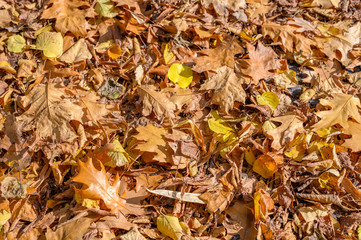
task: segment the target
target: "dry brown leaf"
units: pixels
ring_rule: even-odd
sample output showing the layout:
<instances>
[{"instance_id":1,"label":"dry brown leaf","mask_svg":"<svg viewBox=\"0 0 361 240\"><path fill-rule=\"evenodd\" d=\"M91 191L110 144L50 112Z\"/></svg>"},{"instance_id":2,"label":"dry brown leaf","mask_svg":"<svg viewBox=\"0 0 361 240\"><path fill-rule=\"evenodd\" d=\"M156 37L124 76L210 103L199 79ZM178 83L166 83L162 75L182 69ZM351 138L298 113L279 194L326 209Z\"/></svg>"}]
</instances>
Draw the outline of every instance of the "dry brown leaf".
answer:
<instances>
[{"instance_id":1,"label":"dry brown leaf","mask_svg":"<svg viewBox=\"0 0 361 240\"><path fill-rule=\"evenodd\" d=\"M217 74L213 76L209 79L201 86L200 90L214 90L211 101L214 104L220 105L221 110L227 113L233 109L234 102L237 101L244 104L245 102L246 94L240 82L233 69L226 66L224 66L218 69Z\"/></svg>"},{"instance_id":2,"label":"dry brown leaf","mask_svg":"<svg viewBox=\"0 0 361 240\"><path fill-rule=\"evenodd\" d=\"M203 50L196 54L199 56L192 60L197 64L192 69L197 72L201 73L201 72L213 70L218 69L223 66L227 66L234 69L235 60L234 59L234 55L239 54L244 52L243 48L240 45L235 39L229 37L222 42L216 48Z\"/></svg>"},{"instance_id":3,"label":"dry brown leaf","mask_svg":"<svg viewBox=\"0 0 361 240\"><path fill-rule=\"evenodd\" d=\"M69 123L72 120L76 120L82 123L83 110L80 106L75 104L68 99L64 98L66 88L61 84L49 83L51 84L39 84L38 86L31 90L29 94L22 98L22 103L24 107L31 106L25 113L17 118L19 121L23 121L27 124L24 130L28 131L36 128L38 134L41 140L49 138L54 141L59 142L73 142L77 135Z\"/></svg>"},{"instance_id":4,"label":"dry brown leaf","mask_svg":"<svg viewBox=\"0 0 361 240\"><path fill-rule=\"evenodd\" d=\"M175 117L174 112L176 110L176 106L169 98L165 93L156 91L154 86L150 85L145 85L147 86L142 86L138 88L138 92L140 96L140 99L143 103L143 108L142 112L145 116L149 116L153 111L154 113L158 119L160 119L164 117L169 117L173 118Z\"/></svg>"},{"instance_id":5,"label":"dry brown leaf","mask_svg":"<svg viewBox=\"0 0 361 240\"><path fill-rule=\"evenodd\" d=\"M313 125L312 128L315 130L317 130L330 127L336 124L340 124L344 129L348 129L350 121L347 120L351 117L360 124L361 122L361 116L359 112L359 108L361 108L360 99L355 97L356 96L340 93L334 93L332 99L321 99L320 102L323 106L330 106L332 109L324 111L318 112L315 114L321 118L320 121Z\"/></svg>"},{"instance_id":6,"label":"dry brown leaf","mask_svg":"<svg viewBox=\"0 0 361 240\"><path fill-rule=\"evenodd\" d=\"M90 226L90 224L97 220L97 218L91 217L84 217L77 219L68 223L57 228L56 231L52 231L49 227L47 230L46 235L45 233L46 239L58 240L62 240L66 239L71 240L81 240L83 239L83 235L87 232Z\"/></svg>"},{"instance_id":7,"label":"dry brown leaf","mask_svg":"<svg viewBox=\"0 0 361 240\"><path fill-rule=\"evenodd\" d=\"M287 25L282 25L275 23L271 22L267 22L262 25L262 32L264 36L270 36L274 42L281 42L286 51L293 53L295 49L298 52L302 50L304 53L308 54L312 53L311 47L312 45L317 46L318 44L317 42L312 40L297 32L300 28Z\"/></svg>"},{"instance_id":8,"label":"dry brown leaf","mask_svg":"<svg viewBox=\"0 0 361 240\"><path fill-rule=\"evenodd\" d=\"M253 81L251 82L257 85L262 78L266 80L271 77L275 76L275 72L270 72L270 70L276 70L280 68L281 64L280 60L277 60L278 56L273 50L272 48L266 47L260 42L259 42L256 49L252 44L247 44L247 48L249 53L249 59L241 60L241 67L242 65L241 71L244 75L252 77Z\"/></svg>"},{"instance_id":9,"label":"dry brown leaf","mask_svg":"<svg viewBox=\"0 0 361 240\"><path fill-rule=\"evenodd\" d=\"M350 139L345 139L344 145L343 143L342 146L352 149L353 152L357 152L361 151L361 125L360 123L356 123L352 121L348 121L347 124L348 126L349 127L342 132L348 135L352 135Z\"/></svg>"},{"instance_id":10,"label":"dry brown leaf","mask_svg":"<svg viewBox=\"0 0 361 240\"><path fill-rule=\"evenodd\" d=\"M164 138L165 134L167 134L167 130L163 128L158 128L151 124L148 124L144 127L140 126L136 129L138 133L133 137L140 142L136 144L136 149L144 153L142 155L145 161L157 161L161 163L168 163L171 161L168 155L169 150L166 146L166 141Z\"/></svg>"},{"instance_id":11,"label":"dry brown leaf","mask_svg":"<svg viewBox=\"0 0 361 240\"><path fill-rule=\"evenodd\" d=\"M59 56L59 60L68 63L73 63L93 58L89 50L85 41L85 39L81 38L83 39L80 39L60 57Z\"/></svg>"},{"instance_id":12,"label":"dry brown leaf","mask_svg":"<svg viewBox=\"0 0 361 240\"><path fill-rule=\"evenodd\" d=\"M347 28L347 31L348 32L333 36L330 38L320 39L320 42L324 43L323 44L323 50L326 54L328 56L332 59L339 59L344 66L345 66L349 65L352 61L352 59L348 57L348 53L353 47L355 45L360 43L361 33L361 22L359 22L349 28ZM341 55L341 58L337 53L338 51Z\"/></svg>"},{"instance_id":13,"label":"dry brown leaf","mask_svg":"<svg viewBox=\"0 0 361 240\"><path fill-rule=\"evenodd\" d=\"M212 4L217 14L222 15L220 16L227 14L227 9L234 11L239 9L246 8L247 5L245 0L203 0L204 7L209 8L210 5Z\"/></svg>"},{"instance_id":14,"label":"dry brown leaf","mask_svg":"<svg viewBox=\"0 0 361 240\"><path fill-rule=\"evenodd\" d=\"M116 213L120 211L125 207L126 201L119 196L118 194L121 182L118 175L115 179L113 184L110 185L104 166L99 162L102 170L97 170L92 163L92 159L88 158L87 162L78 161L80 167L79 174L73 178L73 181L83 183L86 187L79 191L82 198L87 198L95 200L102 200L104 203L106 208L110 210L110 212Z\"/></svg>"},{"instance_id":15,"label":"dry brown leaf","mask_svg":"<svg viewBox=\"0 0 361 240\"><path fill-rule=\"evenodd\" d=\"M76 36L80 36L85 37L87 34L87 30L89 27L85 17L89 15L86 10L79 8L86 7L90 6L88 2L79 0L75 1L69 0L51 0L47 3L48 7L50 4L51 6L44 10L43 15L42 13L42 18L47 19L51 19L56 18L55 29L60 32L64 35L69 31L76 35Z\"/></svg>"},{"instance_id":16,"label":"dry brown leaf","mask_svg":"<svg viewBox=\"0 0 361 240\"><path fill-rule=\"evenodd\" d=\"M304 132L303 123L297 116L298 115L287 115L278 117L274 118L271 118L270 121L278 122L282 124L278 127L268 131L266 133L267 136L273 139L271 146L274 150L279 150L284 147L293 140L296 134Z\"/></svg>"}]
</instances>

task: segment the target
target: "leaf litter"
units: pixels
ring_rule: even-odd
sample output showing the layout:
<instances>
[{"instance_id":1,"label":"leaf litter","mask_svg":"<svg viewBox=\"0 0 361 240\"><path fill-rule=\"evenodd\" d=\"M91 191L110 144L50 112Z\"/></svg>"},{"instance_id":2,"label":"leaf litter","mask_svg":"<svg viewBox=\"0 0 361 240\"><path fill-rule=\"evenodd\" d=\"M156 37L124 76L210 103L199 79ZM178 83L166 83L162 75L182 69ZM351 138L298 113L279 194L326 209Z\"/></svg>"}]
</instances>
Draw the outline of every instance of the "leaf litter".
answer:
<instances>
[{"instance_id":1,"label":"leaf litter","mask_svg":"<svg viewBox=\"0 0 361 240\"><path fill-rule=\"evenodd\" d=\"M269 239L361 239L361 219L358 212L361 206L360 174L361 130L360 100L361 18L359 1L347 0L280 1L270 0L206 0L202 1L138 0L87 0L13 1L3 0L0 11L0 190L0 239Z\"/></svg>"}]
</instances>

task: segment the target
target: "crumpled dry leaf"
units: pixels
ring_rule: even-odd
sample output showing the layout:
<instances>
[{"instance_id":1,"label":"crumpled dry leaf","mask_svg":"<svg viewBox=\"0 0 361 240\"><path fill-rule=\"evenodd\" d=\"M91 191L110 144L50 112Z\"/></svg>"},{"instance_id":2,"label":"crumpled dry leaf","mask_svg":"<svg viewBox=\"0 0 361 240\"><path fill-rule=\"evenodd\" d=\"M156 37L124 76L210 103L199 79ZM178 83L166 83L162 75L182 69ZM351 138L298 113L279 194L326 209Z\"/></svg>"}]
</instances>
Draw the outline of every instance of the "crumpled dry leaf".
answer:
<instances>
[{"instance_id":1,"label":"crumpled dry leaf","mask_svg":"<svg viewBox=\"0 0 361 240\"><path fill-rule=\"evenodd\" d=\"M97 170L92 163L92 159L88 158L87 162L78 161L80 167L79 174L73 178L73 181L82 183L86 186L85 189L79 190L79 192L83 198L95 199L99 199L103 201L106 207L111 212L116 213L120 211L125 207L126 201L120 197L118 193L120 186L121 182L118 175L115 179L113 185L110 185L104 166L99 162L102 170Z\"/></svg>"},{"instance_id":2,"label":"crumpled dry leaf","mask_svg":"<svg viewBox=\"0 0 361 240\"><path fill-rule=\"evenodd\" d=\"M49 138L54 141L59 142L72 142L78 136L70 124L70 120L76 120L82 122L83 111L81 107L75 104L65 97L65 92L66 88L61 84L52 83L48 84L39 84L38 86L31 90L29 94L22 98L22 103L24 107L31 106L26 112L17 118L18 121L23 121L27 124L24 130L28 131L37 128L37 133L41 139Z\"/></svg>"},{"instance_id":3,"label":"crumpled dry leaf","mask_svg":"<svg viewBox=\"0 0 361 240\"><path fill-rule=\"evenodd\" d=\"M120 240L146 240L146 239L143 235L139 233L138 229L136 227L134 228L125 234L124 233L121 237L120 235Z\"/></svg>"},{"instance_id":4,"label":"crumpled dry leaf","mask_svg":"<svg viewBox=\"0 0 361 240\"><path fill-rule=\"evenodd\" d=\"M232 68L224 66L217 70L217 74L213 76L209 79L201 86L200 90L214 90L211 102L215 104L220 105L222 111L227 113L233 109L234 102L237 101L243 103L245 103L246 94L240 83L239 79L234 72Z\"/></svg>"},{"instance_id":5,"label":"crumpled dry leaf","mask_svg":"<svg viewBox=\"0 0 361 240\"><path fill-rule=\"evenodd\" d=\"M165 93L156 91L154 86L150 85L147 85L145 86L138 87L138 92L140 96L140 98L143 103L143 111L142 111L145 116L149 116L153 111L154 113L159 120L163 117L175 117L174 112L176 110L176 106L168 97Z\"/></svg>"},{"instance_id":6,"label":"crumpled dry leaf","mask_svg":"<svg viewBox=\"0 0 361 240\"><path fill-rule=\"evenodd\" d=\"M202 0L204 7L209 8L210 5L212 4L217 14L221 15L221 16L226 14L227 12L226 8L232 11L233 11L237 10L241 8L246 8L247 5L245 0Z\"/></svg>"}]
</instances>

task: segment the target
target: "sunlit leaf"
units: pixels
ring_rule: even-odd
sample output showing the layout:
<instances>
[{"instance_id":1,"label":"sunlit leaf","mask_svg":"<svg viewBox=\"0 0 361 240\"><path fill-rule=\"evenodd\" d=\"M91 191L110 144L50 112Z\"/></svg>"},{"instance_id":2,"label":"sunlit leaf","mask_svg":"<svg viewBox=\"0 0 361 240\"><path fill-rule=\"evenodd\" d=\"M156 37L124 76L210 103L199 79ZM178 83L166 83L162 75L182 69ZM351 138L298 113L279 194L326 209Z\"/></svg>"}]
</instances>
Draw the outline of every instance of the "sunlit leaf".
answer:
<instances>
[{"instance_id":1,"label":"sunlit leaf","mask_svg":"<svg viewBox=\"0 0 361 240\"><path fill-rule=\"evenodd\" d=\"M157 227L160 232L167 236L168 236L174 240L181 240L183 235L184 235L182 228L179 222L178 218L171 215L160 215L157 219Z\"/></svg>"},{"instance_id":2,"label":"sunlit leaf","mask_svg":"<svg viewBox=\"0 0 361 240\"><path fill-rule=\"evenodd\" d=\"M45 57L52 58L56 58L60 56L63 52L63 38L61 34L61 33L45 31L38 35L37 39L36 40L36 48L39 50L43 50L43 53Z\"/></svg>"},{"instance_id":3,"label":"sunlit leaf","mask_svg":"<svg viewBox=\"0 0 361 240\"><path fill-rule=\"evenodd\" d=\"M24 37L20 35L14 35L8 38L7 45L8 51L16 53L20 53L24 51L26 46L26 41Z\"/></svg>"},{"instance_id":4,"label":"sunlit leaf","mask_svg":"<svg viewBox=\"0 0 361 240\"><path fill-rule=\"evenodd\" d=\"M171 65L168 71L168 76L169 80L175 83L179 83L178 84L181 88L185 88L189 86L191 83L193 79L193 72L191 68L182 64L178 63L175 63Z\"/></svg>"},{"instance_id":5,"label":"sunlit leaf","mask_svg":"<svg viewBox=\"0 0 361 240\"><path fill-rule=\"evenodd\" d=\"M266 92L261 95L257 95L257 100L258 104L262 105L266 105L270 107L273 112L277 107L279 103L279 100L278 95L272 92Z\"/></svg>"}]
</instances>

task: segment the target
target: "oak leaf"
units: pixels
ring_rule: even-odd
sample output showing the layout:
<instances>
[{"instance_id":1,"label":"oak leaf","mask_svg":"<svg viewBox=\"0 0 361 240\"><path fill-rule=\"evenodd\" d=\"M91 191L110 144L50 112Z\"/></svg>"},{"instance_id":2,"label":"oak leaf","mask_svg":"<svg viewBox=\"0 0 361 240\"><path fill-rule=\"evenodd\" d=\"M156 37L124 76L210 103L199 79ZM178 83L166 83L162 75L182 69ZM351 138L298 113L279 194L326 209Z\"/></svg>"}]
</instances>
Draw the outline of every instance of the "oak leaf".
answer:
<instances>
[{"instance_id":1,"label":"oak leaf","mask_svg":"<svg viewBox=\"0 0 361 240\"><path fill-rule=\"evenodd\" d=\"M349 139L346 139L343 145L342 146L349 148L354 152L358 152L361 151L361 125L360 123L356 123L352 121L348 121L348 128L343 131L343 133L353 136Z\"/></svg>"},{"instance_id":2,"label":"oak leaf","mask_svg":"<svg viewBox=\"0 0 361 240\"><path fill-rule=\"evenodd\" d=\"M82 183L86 185L86 189L78 190L82 198L86 198L98 200L102 200L107 209L115 213L121 211L125 207L126 201L118 194L121 182L118 175L116 177L114 181L113 185L110 185L105 169L102 163L100 161L101 170L96 169L94 166L91 158L88 158L87 162L78 161L80 167L79 174L72 179L76 182Z\"/></svg>"},{"instance_id":3,"label":"oak leaf","mask_svg":"<svg viewBox=\"0 0 361 240\"><path fill-rule=\"evenodd\" d=\"M52 5L43 11L42 18L45 19L51 19L56 18L55 29L65 35L68 31L72 32L76 37L80 36L85 37L87 34L87 30L89 27L85 17L87 16L87 10L81 9L79 8L84 7L88 7L89 3L87 1L75 0L49 0L48 5Z\"/></svg>"},{"instance_id":4,"label":"oak leaf","mask_svg":"<svg viewBox=\"0 0 361 240\"><path fill-rule=\"evenodd\" d=\"M140 142L137 144L136 149L143 152L142 156L145 161L157 161L161 163L167 163L171 160L168 156L168 150L166 147L167 143L164 137L168 132L165 128L159 128L151 124L147 124L145 127L141 126L137 127L137 134L133 137Z\"/></svg>"},{"instance_id":5,"label":"oak leaf","mask_svg":"<svg viewBox=\"0 0 361 240\"><path fill-rule=\"evenodd\" d=\"M31 106L25 113L18 118L19 121L23 121L27 123L26 127L23 129L26 131L36 129L41 139L51 138L50 139L59 143L62 142L72 142L77 136L69 122L72 120L76 120L82 122L83 111L82 107L73 103L68 99L65 98L65 92L66 88L61 84L49 83L51 84L39 84L38 86L31 90L29 94L22 98L22 103L24 107Z\"/></svg>"},{"instance_id":6,"label":"oak leaf","mask_svg":"<svg viewBox=\"0 0 361 240\"><path fill-rule=\"evenodd\" d=\"M361 123L361 117L359 112L359 108L361 108L360 99L355 97L355 96L342 93L334 93L333 98L328 100L326 99L321 99L320 102L323 106L329 106L332 108L329 110L318 112L315 114L321 118L321 120L312 126L313 130L317 130L330 127L336 124L340 124L344 129L348 129L350 121L347 120L351 117L359 123Z\"/></svg>"},{"instance_id":7,"label":"oak leaf","mask_svg":"<svg viewBox=\"0 0 361 240\"><path fill-rule=\"evenodd\" d=\"M217 70L217 74L213 76L209 79L201 86L200 90L214 90L211 101L214 104L220 105L222 111L228 113L233 107L235 101L242 102L240 103L245 103L246 94L240 82L233 69L226 66L224 66Z\"/></svg>"},{"instance_id":8,"label":"oak leaf","mask_svg":"<svg viewBox=\"0 0 361 240\"><path fill-rule=\"evenodd\" d=\"M273 139L271 146L271 147L276 150L280 150L283 146L284 147L293 140L296 134L304 132L303 123L297 116L298 115L284 115L286 116L274 117L276 118L271 118L270 121L279 122L282 124L280 126L270 130L266 131L266 135Z\"/></svg>"},{"instance_id":9,"label":"oak leaf","mask_svg":"<svg viewBox=\"0 0 361 240\"><path fill-rule=\"evenodd\" d=\"M154 86L149 85L143 86L142 86L138 88L138 92L140 96L140 99L143 103L143 108L142 112L145 116L149 116L153 111L154 113L158 119L160 119L164 117L171 117L171 118L175 117L174 112L176 109L176 105L172 102L171 102L169 98L165 93L156 91Z\"/></svg>"}]
</instances>

